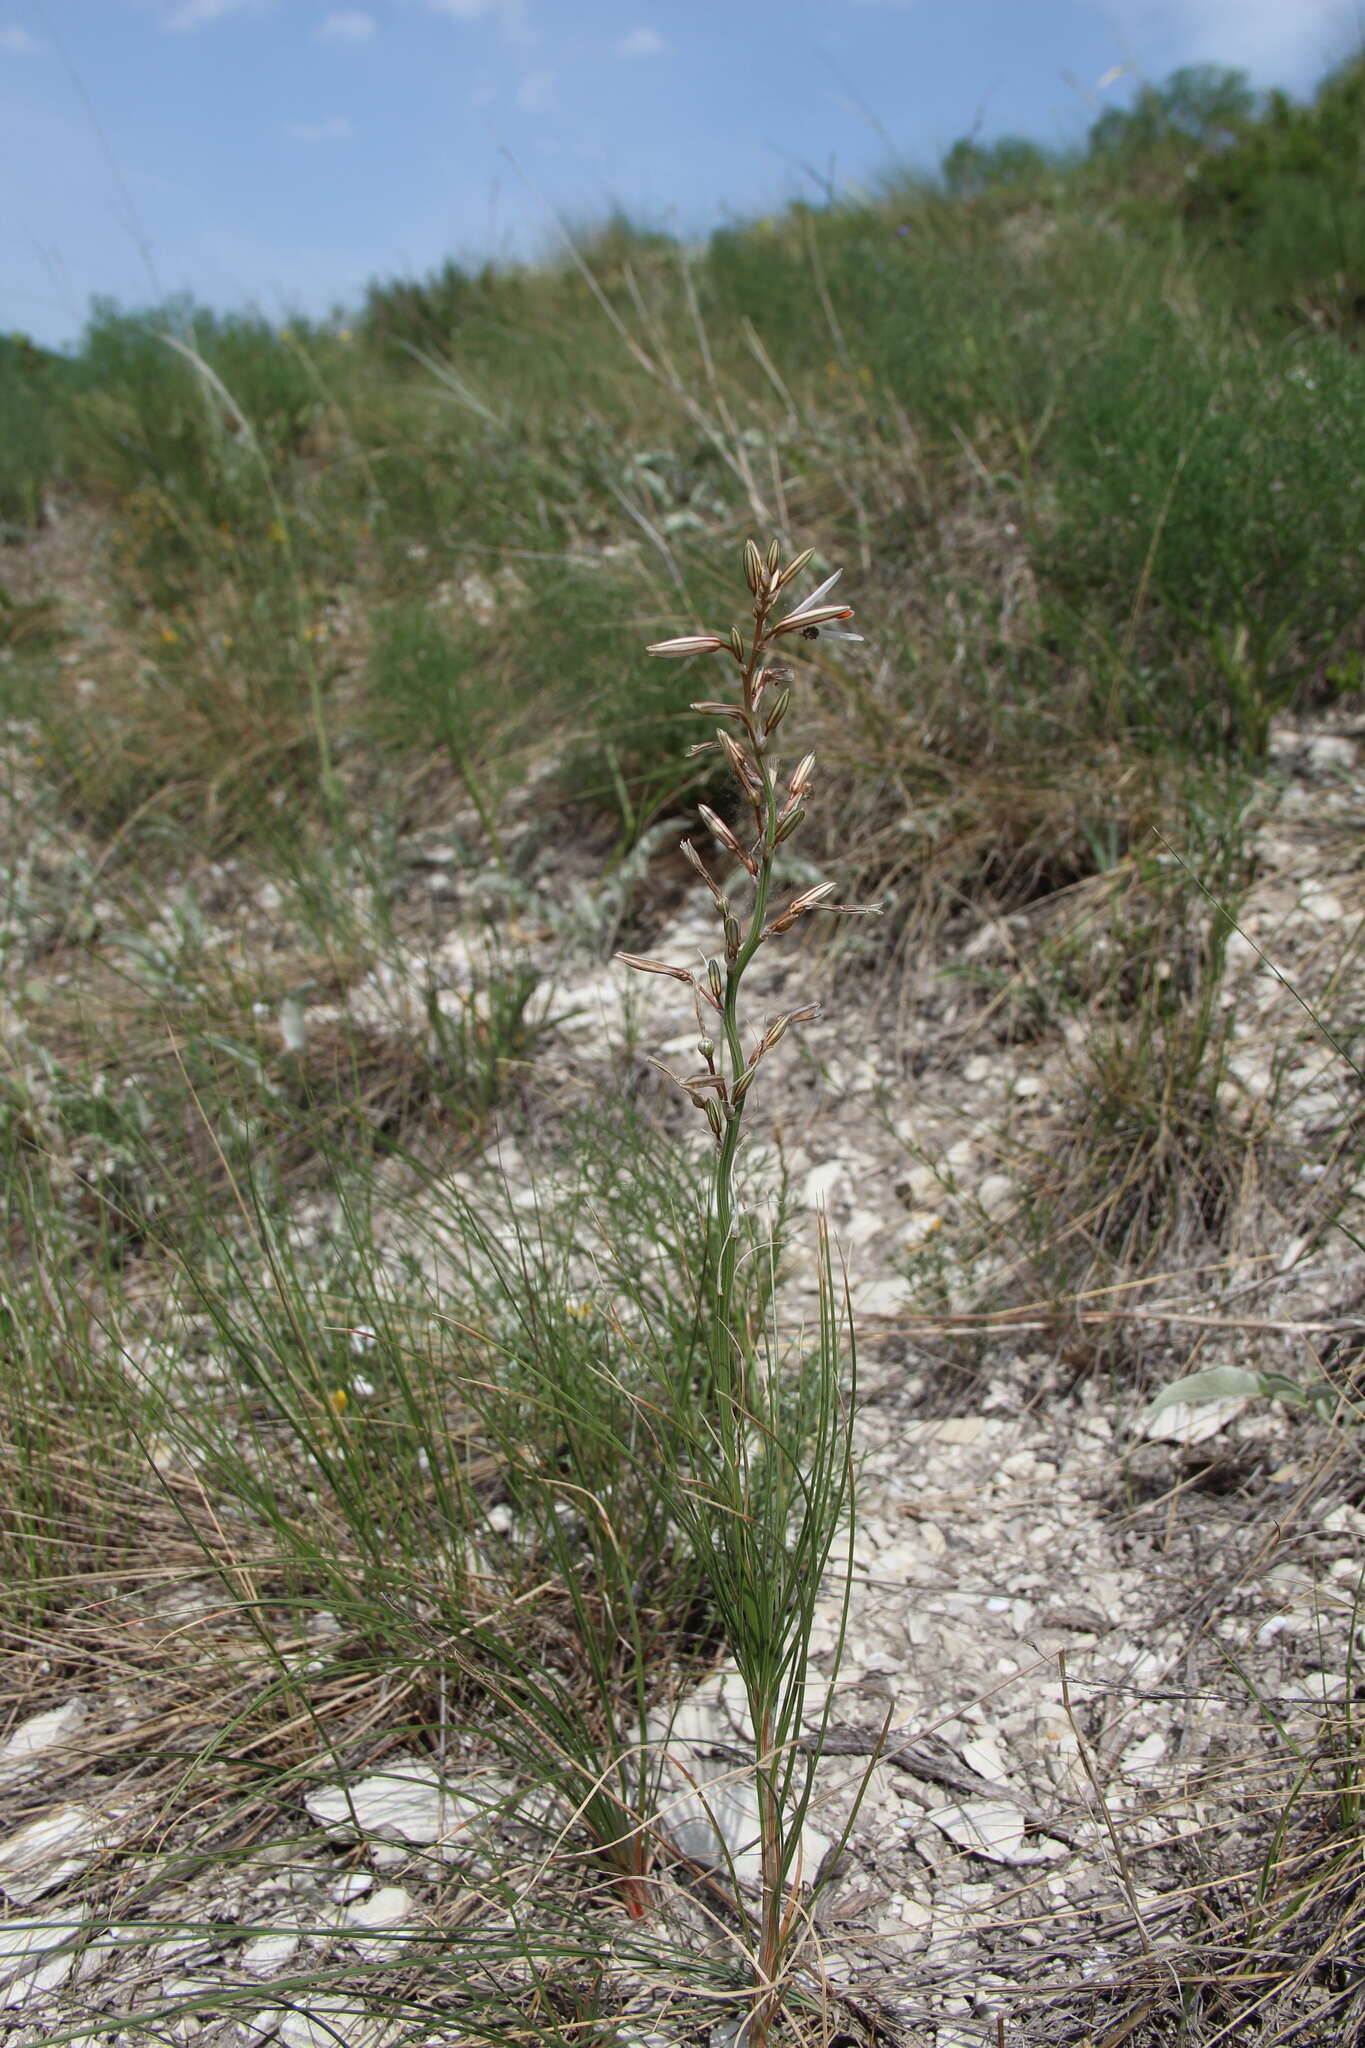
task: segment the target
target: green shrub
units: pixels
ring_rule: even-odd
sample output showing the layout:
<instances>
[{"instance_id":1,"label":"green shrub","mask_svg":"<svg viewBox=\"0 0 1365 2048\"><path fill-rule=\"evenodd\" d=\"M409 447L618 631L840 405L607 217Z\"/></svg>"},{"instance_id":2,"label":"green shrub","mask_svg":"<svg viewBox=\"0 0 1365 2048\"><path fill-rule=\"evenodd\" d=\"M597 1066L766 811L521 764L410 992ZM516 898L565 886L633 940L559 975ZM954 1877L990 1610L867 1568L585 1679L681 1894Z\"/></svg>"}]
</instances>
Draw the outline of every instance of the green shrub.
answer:
<instances>
[{"instance_id":1,"label":"green shrub","mask_svg":"<svg viewBox=\"0 0 1365 2048\"><path fill-rule=\"evenodd\" d=\"M1070 603L1138 624L1145 598L1168 643L1191 640L1213 658L1214 691L1206 702L1193 701L1175 664L1157 715L1184 728L1191 740L1221 734L1254 754L1264 747L1269 713L1314 679L1325 654L1360 618L1365 601L1365 478L1342 423L1365 410L1365 364L1328 342L1254 351L1200 347L1167 316L1134 327L1078 368L1050 447L1060 515L1040 550L1052 587Z\"/></svg>"}]
</instances>

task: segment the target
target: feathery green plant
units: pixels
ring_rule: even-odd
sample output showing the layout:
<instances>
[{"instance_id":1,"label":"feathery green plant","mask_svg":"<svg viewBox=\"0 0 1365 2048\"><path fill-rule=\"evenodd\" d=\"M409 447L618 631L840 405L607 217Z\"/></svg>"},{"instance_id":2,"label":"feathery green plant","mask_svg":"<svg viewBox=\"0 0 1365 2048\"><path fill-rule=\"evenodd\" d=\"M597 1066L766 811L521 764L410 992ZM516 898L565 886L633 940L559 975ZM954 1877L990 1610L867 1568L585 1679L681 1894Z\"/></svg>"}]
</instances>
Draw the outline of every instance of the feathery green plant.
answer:
<instances>
[{"instance_id":1,"label":"feathery green plant","mask_svg":"<svg viewBox=\"0 0 1365 2048\"><path fill-rule=\"evenodd\" d=\"M765 1024L746 1053L741 1036L740 994L746 972L761 947L819 907L831 908L832 882L808 886L779 908L771 903L778 852L801 826L815 761L810 753L784 773L770 750L790 706L795 674L780 662L782 640L839 633L852 608L829 596L840 570L789 609L782 594L812 559L809 549L783 566L777 540L764 558L751 540L743 554L753 609L752 633L695 633L656 643L648 651L660 656L725 655L739 670L738 702L697 702L694 711L720 720L715 741L728 765L753 835L702 804L700 818L749 884L745 917L688 839L682 848L710 893L721 925L722 946L700 972L623 952L617 956L635 969L680 979L694 992L701 1068L673 1079L704 1114L717 1144L700 1287L703 1429L694 1441L699 1467L678 1494L678 1516L704 1566L717 1613L743 1684L754 1744L760 1883L758 1946L750 1959L753 1985L745 2048L765 2048L804 1932L800 1903L802 1829L814 1789L814 1759L803 1747L809 1648L820 1583L849 1501L849 1449L840 1389L840 1327L827 1235L820 1230L820 1336L813 1372L790 1385L771 1328L744 1315L737 1276L742 1237L736 1212L735 1169L750 1090L763 1060L791 1026L818 1015L818 1005L802 1005Z\"/></svg>"}]
</instances>

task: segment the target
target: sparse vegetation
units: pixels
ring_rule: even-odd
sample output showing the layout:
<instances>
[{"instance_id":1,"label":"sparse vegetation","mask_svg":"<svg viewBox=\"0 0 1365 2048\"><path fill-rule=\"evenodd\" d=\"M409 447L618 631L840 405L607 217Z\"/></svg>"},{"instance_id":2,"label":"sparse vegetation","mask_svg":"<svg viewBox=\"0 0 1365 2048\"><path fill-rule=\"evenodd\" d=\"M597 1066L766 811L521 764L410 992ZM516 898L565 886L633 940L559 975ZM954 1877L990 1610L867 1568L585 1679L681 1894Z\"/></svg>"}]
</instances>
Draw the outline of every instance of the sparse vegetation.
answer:
<instances>
[{"instance_id":1,"label":"sparse vegetation","mask_svg":"<svg viewBox=\"0 0 1365 2048\"><path fill-rule=\"evenodd\" d=\"M1365 220L1357 60L1302 107L1203 71L1145 89L1067 158L1020 139L956 144L937 179L890 178L879 200L793 208L688 249L615 218L555 263L375 284L352 327L102 304L70 356L0 343L0 703L5 721L0 1113L0 1605L7 1728L79 1700L78 1805L117 1809L60 1899L80 1962L41 2039L162 2038L195 2014L226 2044L267 1998L235 1960L277 1925L260 1873L297 1866L315 1930L337 1925L357 1863L396 1844L356 1803L440 1780L438 1821L406 1842L409 1921L342 1959L307 1949L269 1987L279 2013L390 2025L392 2041L814 2044L1015 2038L1041 1908L1027 1888L962 1905L1001 1945L864 1993L831 1951L861 1910L872 1942L899 1879L875 1842L840 1904L858 1798L894 1765L978 1807L1000 1786L906 1737L882 1651L864 1643L831 1708L848 1613L864 1580L942 1602L949 1508L904 1507L943 1547L913 1558L849 1527L858 1443L838 1260L801 1212L839 1184L809 1130L848 1150L852 1219L901 1289L862 1331L899 1458L964 1408L1093 1424L1086 1498L1155 1587L1194 1572L1179 1662L1070 1681L1046 1739L1058 1836L1101 1873L1058 1917L1090 1950L1045 1996L1059 2042L1335 2044L1361 2025L1359 1583L1330 1555L1305 1621L1313 1544L1358 1534L1362 1163L1358 740L1365 675ZM1131 1702L1199 1695L1233 1671L1251 1735L1114 1813L1085 1803L1120 1780ZM793 680L761 680L783 563L796 600L842 565L868 642L834 640L828 587ZM1188 1395L1279 1394L1226 1453L1132 1435ZM728 674L735 567L748 534L755 636L737 648L739 706L703 705L713 670L643 654L684 634ZM813 985L838 981L826 1035L775 1028L805 1006L758 943L779 900ZM669 1044L672 945L717 1033L695 1053ZM1021 1599L1014 1559L974 1557L976 1627ZM881 907L812 946L805 912L834 895ZM738 981L750 969L764 1073L739 1038ZM610 962L617 949L666 964L645 994ZM145 1950L150 1995L95 1974ZM645 1056L682 1063L698 1129ZM804 787L809 742L823 793L793 840Z\"/></svg>"}]
</instances>

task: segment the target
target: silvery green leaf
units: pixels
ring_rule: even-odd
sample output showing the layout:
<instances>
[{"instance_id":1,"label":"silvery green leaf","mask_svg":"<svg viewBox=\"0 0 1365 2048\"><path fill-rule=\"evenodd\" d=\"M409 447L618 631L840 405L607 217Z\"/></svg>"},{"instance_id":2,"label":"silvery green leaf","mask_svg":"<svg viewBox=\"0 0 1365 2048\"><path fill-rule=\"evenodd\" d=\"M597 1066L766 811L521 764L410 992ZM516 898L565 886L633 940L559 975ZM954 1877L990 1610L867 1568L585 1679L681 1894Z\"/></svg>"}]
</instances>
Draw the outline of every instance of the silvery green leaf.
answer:
<instances>
[{"instance_id":1,"label":"silvery green leaf","mask_svg":"<svg viewBox=\"0 0 1365 2048\"><path fill-rule=\"evenodd\" d=\"M1209 1401L1263 1397L1274 1391L1261 1373L1231 1366L1222 1366L1206 1369L1182 1378L1168 1385L1149 1407L1141 1420L1144 1428L1164 1411L1178 1404L1191 1405Z\"/></svg>"}]
</instances>

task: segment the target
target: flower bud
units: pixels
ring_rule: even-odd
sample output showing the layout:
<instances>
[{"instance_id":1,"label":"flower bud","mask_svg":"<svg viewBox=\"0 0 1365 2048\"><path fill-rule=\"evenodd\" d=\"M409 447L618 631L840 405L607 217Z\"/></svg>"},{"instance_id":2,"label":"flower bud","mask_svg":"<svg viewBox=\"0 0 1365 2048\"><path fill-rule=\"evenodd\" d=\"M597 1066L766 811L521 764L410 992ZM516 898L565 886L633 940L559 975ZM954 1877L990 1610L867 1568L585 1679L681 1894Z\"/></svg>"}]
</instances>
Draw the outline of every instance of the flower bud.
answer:
<instances>
[{"instance_id":1,"label":"flower bud","mask_svg":"<svg viewBox=\"0 0 1365 2048\"><path fill-rule=\"evenodd\" d=\"M650 655L681 659L696 654L720 651L727 643L715 634L695 634L680 637L649 645L646 650Z\"/></svg>"},{"instance_id":2,"label":"flower bud","mask_svg":"<svg viewBox=\"0 0 1365 2048\"><path fill-rule=\"evenodd\" d=\"M769 736L779 727L791 703L791 691L789 687L783 689L765 717L762 730L765 737Z\"/></svg>"},{"instance_id":3,"label":"flower bud","mask_svg":"<svg viewBox=\"0 0 1365 2048\"><path fill-rule=\"evenodd\" d=\"M750 539L744 543L744 564L746 579L751 593L757 595L763 579L764 565L756 544Z\"/></svg>"},{"instance_id":4,"label":"flower bud","mask_svg":"<svg viewBox=\"0 0 1365 2048\"><path fill-rule=\"evenodd\" d=\"M787 814L778 824L774 839L774 844L780 844L792 836L803 820L805 815L804 809L798 807Z\"/></svg>"},{"instance_id":5,"label":"flower bud","mask_svg":"<svg viewBox=\"0 0 1365 2048\"><path fill-rule=\"evenodd\" d=\"M714 1000L719 1008L723 1003L725 991L724 977L720 962L713 957L707 961L707 979Z\"/></svg>"}]
</instances>

